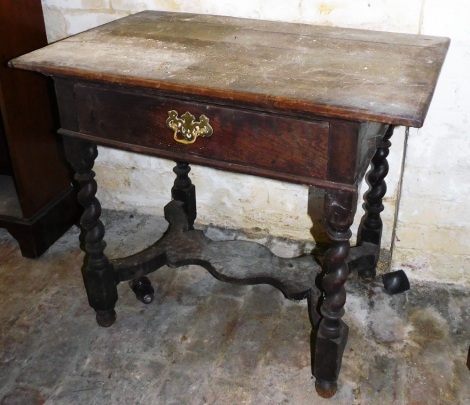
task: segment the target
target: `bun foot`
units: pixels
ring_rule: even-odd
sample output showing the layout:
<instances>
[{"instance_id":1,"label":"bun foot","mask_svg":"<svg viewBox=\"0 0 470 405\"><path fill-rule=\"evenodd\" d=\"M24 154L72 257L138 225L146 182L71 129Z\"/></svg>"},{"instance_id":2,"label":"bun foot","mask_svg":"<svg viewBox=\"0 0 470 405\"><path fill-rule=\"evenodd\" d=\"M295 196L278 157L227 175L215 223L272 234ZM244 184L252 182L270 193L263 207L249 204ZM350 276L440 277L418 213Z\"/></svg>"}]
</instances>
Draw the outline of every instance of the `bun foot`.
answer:
<instances>
[{"instance_id":1,"label":"bun foot","mask_svg":"<svg viewBox=\"0 0 470 405\"><path fill-rule=\"evenodd\" d=\"M366 282L370 282L374 281L376 276L376 272L375 268L370 268L372 269L364 269L358 270L358 274L361 279Z\"/></svg>"},{"instance_id":2,"label":"bun foot","mask_svg":"<svg viewBox=\"0 0 470 405\"><path fill-rule=\"evenodd\" d=\"M382 275L382 279L384 287L386 293L392 295L404 292L410 289L410 284L405 272L402 270L397 270L399 271L390 272Z\"/></svg>"},{"instance_id":3,"label":"bun foot","mask_svg":"<svg viewBox=\"0 0 470 405\"><path fill-rule=\"evenodd\" d=\"M151 284L150 280L146 276L142 276L132 280L129 283L131 288L134 292L138 300L146 304L150 304L154 298L154 289Z\"/></svg>"},{"instance_id":4,"label":"bun foot","mask_svg":"<svg viewBox=\"0 0 470 405\"><path fill-rule=\"evenodd\" d=\"M96 311L96 319L99 326L104 327L109 327L115 323L117 315L114 309L106 311Z\"/></svg>"},{"instance_id":5,"label":"bun foot","mask_svg":"<svg viewBox=\"0 0 470 405\"><path fill-rule=\"evenodd\" d=\"M320 396L324 398L330 398L334 396L337 391L338 385L337 387L337 382L331 382L317 379L315 382L315 388L319 396Z\"/></svg>"}]
</instances>

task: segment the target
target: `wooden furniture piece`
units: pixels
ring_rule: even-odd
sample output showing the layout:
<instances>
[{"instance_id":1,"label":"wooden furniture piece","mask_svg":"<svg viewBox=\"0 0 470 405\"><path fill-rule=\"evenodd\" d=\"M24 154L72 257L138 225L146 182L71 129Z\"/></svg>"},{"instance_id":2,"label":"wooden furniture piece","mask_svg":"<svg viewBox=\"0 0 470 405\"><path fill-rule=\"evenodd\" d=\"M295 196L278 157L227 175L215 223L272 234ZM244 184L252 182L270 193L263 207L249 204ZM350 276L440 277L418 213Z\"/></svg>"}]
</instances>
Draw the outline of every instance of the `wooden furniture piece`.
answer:
<instances>
[{"instance_id":1,"label":"wooden furniture piece","mask_svg":"<svg viewBox=\"0 0 470 405\"><path fill-rule=\"evenodd\" d=\"M200 264L221 280L241 284L268 283L281 290L287 298L298 299L308 298L312 325L313 369L318 393L327 398L335 393L348 328L342 320L346 295L344 284L350 271L356 269L363 278L373 278L380 248L382 199L386 191L387 157L394 125L421 127L423 123L449 43L449 39L199 15L156 12L142 12L70 38L12 61L14 67L38 71L54 77L67 156L76 173L75 178L81 185L79 200L85 211L80 222L87 231L85 284L90 304L96 311L98 323L107 327L114 322L118 283L130 280L145 301L151 301L151 287L143 276L166 264L174 267L187 264ZM320 187L326 190L324 212L331 244L320 265L310 256L288 259L277 258L263 246L248 242L213 242L193 228L196 212L195 190L188 176L190 163ZM177 162L171 202L164 209L170 226L163 238L142 252L127 258L108 260L104 252L104 227L100 219L100 206L95 196L97 187L92 169L97 153L97 144L172 159ZM371 161L373 165L368 177L371 187L366 197L365 212L356 247L350 249L351 226L358 201L358 187ZM317 314L316 281L321 277L320 313Z\"/></svg>"},{"instance_id":2,"label":"wooden furniture piece","mask_svg":"<svg viewBox=\"0 0 470 405\"><path fill-rule=\"evenodd\" d=\"M47 45L42 9L40 0L15 1L11 0L0 0L0 226L5 228L17 239L23 256L34 258L39 256L78 220L80 213L76 198L58 137L56 133L59 127L52 81L36 73L9 69L7 63L10 59Z\"/></svg>"}]
</instances>

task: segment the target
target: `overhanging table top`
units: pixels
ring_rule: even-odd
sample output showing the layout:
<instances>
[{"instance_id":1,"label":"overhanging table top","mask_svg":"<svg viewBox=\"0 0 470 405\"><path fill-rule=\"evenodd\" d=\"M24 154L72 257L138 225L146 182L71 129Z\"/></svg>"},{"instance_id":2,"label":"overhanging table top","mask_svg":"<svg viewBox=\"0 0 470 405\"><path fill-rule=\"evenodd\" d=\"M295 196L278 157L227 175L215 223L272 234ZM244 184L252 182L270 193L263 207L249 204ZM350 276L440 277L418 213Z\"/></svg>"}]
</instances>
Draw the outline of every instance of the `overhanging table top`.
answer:
<instances>
[{"instance_id":1,"label":"overhanging table top","mask_svg":"<svg viewBox=\"0 0 470 405\"><path fill-rule=\"evenodd\" d=\"M333 117L380 122L418 127L423 124L450 41L446 38L327 27L206 15L145 11L107 24L58 42L13 60L12 66L54 75L67 76L170 91L273 108L278 108Z\"/></svg>"}]
</instances>

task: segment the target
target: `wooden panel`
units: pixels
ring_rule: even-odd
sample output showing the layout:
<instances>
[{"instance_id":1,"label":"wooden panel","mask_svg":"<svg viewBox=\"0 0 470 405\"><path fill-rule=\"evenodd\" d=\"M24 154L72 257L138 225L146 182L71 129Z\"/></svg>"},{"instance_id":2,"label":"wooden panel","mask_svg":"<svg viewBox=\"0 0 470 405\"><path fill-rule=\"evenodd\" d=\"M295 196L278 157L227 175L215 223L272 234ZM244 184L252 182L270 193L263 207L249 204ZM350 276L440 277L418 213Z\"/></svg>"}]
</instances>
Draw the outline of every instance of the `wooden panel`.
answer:
<instances>
[{"instance_id":1,"label":"wooden panel","mask_svg":"<svg viewBox=\"0 0 470 405\"><path fill-rule=\"evenodd\" d=\"M328 180L337 182L348 183L354 182L358 153L359 123L355 122L345 122L337 122L332 124L329 147L328 172L327 176Z\"/></svg>"},{"instance_id":2,"label":"wooden panel","mask_svg":"<svg viewBox=\"0 0 470 405\"><path fill-rule=\"evenodd\" d=\"M47 43L42 13L41 2L37 0L0 0L0 76L1 90L0 105L16 187L24 217L30 217L70 186L68 173L60 154L56 132L58 124L53 111L54 100L50 80L35 73L16 70L7 67L7 60L46 45Z\"/></svg>"},{"instance_id":3,"label":"wooden panel","mask_svg":"<svg viewBox=\"0 0 470 405\"><path fill-rule=\"evenodd\" d=\"M78 131L79 127L77 115L75 99L74 82L60 79L55 79L55 89L59 111L60 117L61 126L70 130L74 131Z\"/></svg>"},{"instance_id":4,"label":"wooden panel","mask_svg":"<svg viewBox=\"0 0 470 405\"><path fill-rule=\"evenodd\" d=\"M148 11L134 15L67 39L14 61L13 66L50 73L159 89L254 104L268 108L281 108L341 118L374 121L420 127L423 123L449 43L447 38L390 33L201 15Z\"/></svg>"},{"instance_id":5,"label":"wooden panel","mask_svg":"<svg viewBox=\"0 0 470 405\"><path fill-rule=\"evenodd\" d=\"M11 164L8 151L8 147L6 141L6 135L4 130L3 121L1 114L0 115L0 175L11 175L12 171L11 168ZM0 93L1 95L1 90Z\"/></svg>"},{"instance_id":6,"label":"wooden panel","mask_svg":"<svg viewBox=\"0 0 470 405\"><path fill-rule=\"evenodd\" d=\"M363 177L372 157L376 150L377 143L384 135L388 125L371 122L363 123L343 121L332 121L330 125L330 133L328 159L327 179L330 181L351 184L355 184L360 181Z\"/></svg>"},{"instance_id":7,"label":"wooden panel","mask_svg":"<svg viewBox=\"0 0 470 405\"><path fill-rule=\"evenodd\" d=\"M143 94L106 90L93 86L77 85L75 90L80 132L129 144L142 146L154 150L159 156L172 156L176 153L189 162L193 156L216 162L218 167L222 161L228 170L233 170L233 165L242 165L246 168L253 168L253 174L258 169L290 175L299 175L320 179L325 179L329 125L325 122L304 120L264 113L248 111ZM173 131L166 127L165 123L170 110L177 110L180 116L187 110L198 119L201 114L207 115L215 133L209 138L198 138L193 145L183 145L173 140Z\"/></svg>"}]
</instances>

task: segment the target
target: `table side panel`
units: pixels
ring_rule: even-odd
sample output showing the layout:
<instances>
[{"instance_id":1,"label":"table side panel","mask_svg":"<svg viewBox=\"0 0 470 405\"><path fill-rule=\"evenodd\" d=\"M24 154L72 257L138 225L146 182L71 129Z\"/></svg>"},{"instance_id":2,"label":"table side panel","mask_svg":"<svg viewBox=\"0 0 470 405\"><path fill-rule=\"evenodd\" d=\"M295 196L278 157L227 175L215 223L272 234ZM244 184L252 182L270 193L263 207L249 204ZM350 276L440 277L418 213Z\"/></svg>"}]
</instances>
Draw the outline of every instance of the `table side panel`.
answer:
<instances>
[{"instance_id":1,"label":"table side panel","mask_svg":"<svg viewBox=\"0 0 470 405\"><path fill-rule=\"evenodd\" d=\"M325 179L326 175L329 127L329 123L324 121L314 121L194 102L136 92L130 92L84 84L75 84L75 95L80 133L131 145L135 145L151 149L158 156L167 157L169 152L176 153L189 162L194 158L203 158L207 162L213 161L217 167L233 170L233 165L249 167L254 175L260 169L266 176L266 171L276 174L312 177L318 179ZM165 126L169 110L177 110L180 116L188 110L198 121L201 113L207 116L214 131L213 136L206 138L198 138L194 144L184 145L173 140L173 131Z\"/></svg>"},{"instance_id":2,"label":"table side panel","mask_svg":"<svg viewBox=\"0 0 470 405\"><path fill-rule=\"evenodd\" d=\"M60 78L55 78L54 81L57 100L60 118L61 127L67 129L71 131L78 132L79 126L76 107L74 87L74 81L65 80Z\"/></svg>"},{"instance_id":3,"label":"table side panel","mask_svg":"<svg viewBox=\"0 0 470 405\"><path fill-rule=\"evenodd\" d=\"M357 184L361 181L370 162L376 150L377 144L384 135L388 125L380 123L372 122L336 121L332 120L330 123L330 130L328 159L327 180L334 182L352 184Z\"/></svg>"}]
</instances>

